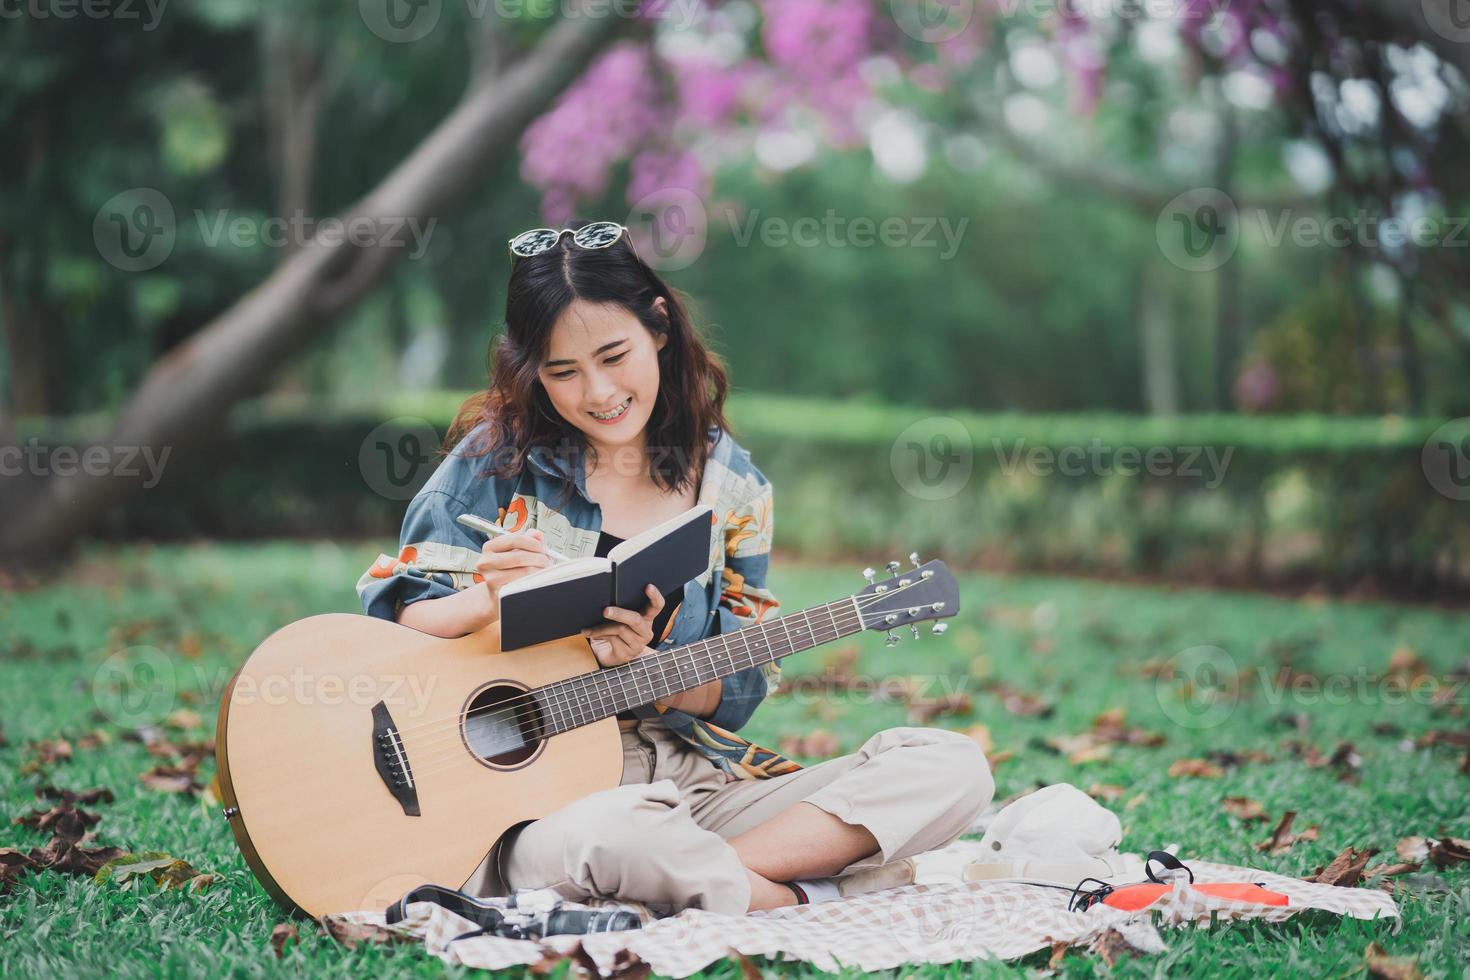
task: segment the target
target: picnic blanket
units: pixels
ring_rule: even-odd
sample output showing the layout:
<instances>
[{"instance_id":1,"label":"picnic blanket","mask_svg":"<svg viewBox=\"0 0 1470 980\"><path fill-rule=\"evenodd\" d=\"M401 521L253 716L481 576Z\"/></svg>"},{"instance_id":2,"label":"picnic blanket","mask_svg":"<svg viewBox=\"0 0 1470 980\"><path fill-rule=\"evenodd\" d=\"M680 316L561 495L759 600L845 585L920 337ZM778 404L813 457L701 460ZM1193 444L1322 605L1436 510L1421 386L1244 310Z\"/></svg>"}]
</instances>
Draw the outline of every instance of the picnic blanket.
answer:
<instances>
[{"instance_id":1,"label":"picnic blanket","mask_svg":"<svg viewBox=\"0 0 1470 980\"><path fill-rule=\"evenodd\" d=\"M1068 912L1069 890L1015 882L991 881L905 886L827 902L733 916L693 909L647 923L643 929L578 936L552 936L538 942L482 936L451 941L475 928L474 924L440 906L422 901L409 905L404 920L389 926L380 912L356 912L322 917L325 924L377 926L424 943L428 951L448 963L490 969L535 964L578 952L577 960L606 978L646 966L658 974L683 978L726 956L738 954L804 961L829 972L847 967L870 971L917 964L938 964L979 959L1015 959L1058 944L1095 945L1114 930L1141 952L1161 953L1166 947L1156 925L1184 927L1208 923L1215 917L1281 921L1310 908L1362 919L1398 917L1397 908L1388 893L1372 888L1347 888L1308 882L1260 870L1190 860L1196 882L1256 882L1290 897L1290 906L1280 907L1215 898L1190 889L1184 880L1175 881L1171 892L1146 911L1129 912L1099 904L1084 912Z\"/></svg>"}]
</instances>

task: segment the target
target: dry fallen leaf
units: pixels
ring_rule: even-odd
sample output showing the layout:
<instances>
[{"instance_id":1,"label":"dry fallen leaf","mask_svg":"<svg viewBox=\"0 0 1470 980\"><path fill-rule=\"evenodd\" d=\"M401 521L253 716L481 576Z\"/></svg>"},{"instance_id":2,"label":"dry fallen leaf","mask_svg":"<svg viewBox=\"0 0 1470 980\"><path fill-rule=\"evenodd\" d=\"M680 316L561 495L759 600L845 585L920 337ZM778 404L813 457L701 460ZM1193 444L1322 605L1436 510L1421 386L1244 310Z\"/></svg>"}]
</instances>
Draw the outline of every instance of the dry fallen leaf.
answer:
<instances>
[{"instance_id":1,"label":"dry fallen leaf","mask_svg":"<svg viewBox=\"0 0 1470 980\"><path fill-rule=\"evenodd\" d=\"M1052 943L1051 951L1047 966L1047 970L1051 972L1057 971L1060 967L1070 946L1068 942L1062 941Z\"/></svg>"},{"instance_id":2,"label":"dry fallen leaf","mask_svg":"<svg viewBox=\"0 0 1470 980\"><path fill-rule=\"evenodd\" d=\"M994 746L993 740L989 727L983 724L976 724L966 729L963 733L978 745L984 753L988 756L992 753Z\"/></svg>"},{"instance_id":3,"label":"dry fallen leaf","mask_svg":"<svg viewBox=\"0 0 1470 980\"><path fill-rule=\"evenodd\" d=\"M749 957L731 948L728 955L737 960L740 967L742 977L746 980L764 980L764 975L759 966Z\"/></svg>"},{"instance_id":4,"label":"dry fallen leaf","mask_svg":"<svg viewBox=\"0 0 1470 980\"><path fill-rule=\"evenodd\" d=\"M88 829L100 821L100 816L78 808L73 804L63 802L54 806L49 810L34 810L27 814L17 817L13 822L17 825L26 826L43 832L47 832L70 841L80 841L85 835Z\"/></svg>"},{"instance_id":5,"label":"dry fallen leaf","mask_svg":"<svg viewBox=\"0 0 1470 980\"><path fill-rule=\"evenodd\" d=\"M75 843L56 836L43 848L31 850L30 855L38 869L50 869L69 874L94 875L109 861L125 853L118 847L105 847L95 848L82 846L90 842L90 833Z\"/></svg>"},{"instance_id":6,"label":"dry fallen leaf","mask_svg":"<svg viewBox=\"0 0 1470 980\"><path fill-rule=\"evenodd\" d=\"M1131 957L1143 951L1133 946L1121 933L1114 929L1109 929L1106 933L1091 943L1091 948L1104 962L1110 968L1123 959Z\"/></svg>"},{"instance_id":7,"label":"dry fallen leaf","mask_svg":"<svg viewBox=\"0 0 1470 980\"><path fill-rule=\"evenodd\" d=\"M155 767L140 775L140 779L147 787L163 792L198 794L202 789L202 785L198 782L196 769L163 764Z\"/></svg>"},{"instance_id":8,"label":"dry fallen leaf","mask_svg":"<svg viewBox=\"0 0 1470 980\"><path fill-rule=\"evenodd\" d=\"M77 803L85 805L94 805L98 803L112 803L115 799L113 792L105 787L97 787L79 792L75 792L50 785L43 785L36 788L35 795L37 799L50 799L65 803Z\"/></svg>"},{"instance_id":9,"label":"dry fallen leaf","mask_svg":"<svg viewBox=\"0 0 1470 980\"><path fill-rule=\"evenodd\" d=\"M1378 877L1387 877L1416 872L1423 866L1418 863L1385 863L1376 865L1365 870L1363 877L1367 879Z\"/></svg>"},{"instance_id":10,"label":"dry fallen leaf","mask_svg":"<svg viewBox=\"0 0 1470 980\"><path fill-rule=\"evenodd\" d=\"M819 729L802 736L786 736L780 740L780 751L782 755L815 758L830 758L839 754L839 743L832 733Z\"/></svg>"},{"instance_id":11,"label":"dry fallen leaf","mask_svg":"<svg viewBox=\"0 0 1470 980\"><path fill-rule=\"evenodd\" d=\"M1112 750L1111 745L1101 741L1091 731L1077 735L1065 735L1049 736L1042 740L1041 744L1067 756L1069 762L1074 765L1078 765L1105 760L1110 757Z\"/></svg>"},{"instance_id":12,"label":"dry fallen leaf","mask_svg":"<svg viewBox=\"0 0 1470 980\"><path fill-rule=\"evenodd\" d=\"M1418 980L1423 976L1418 967L1418 957L1390 957L1378 943L1374 941L1365 951L1364 960L1369 976L1390 980Z\"/></svg>"},{"instance_id":13,"label":"dry fallen leaf","mask_svg":"<svg viewBox=\"0 0 1470 980\"><path fill-rule=\"evenodd\" d=\"M1286 743L1288 749L1295 755L1299 756L1308 767L1315 768L1333 767L1337 772L1338 781L1352 783L1358 782L1363 761L1361 756L1356 752L1353 743L1344 741L1339 743L1330 755L1325 755L1312 745L1294 741Z\"/></svg>"},{"instance_id":14,"label":"dry fallen leaf","mask_svg":"<svg viewBox=\"0 0 1470 980\"><path fill-rule=\"evenodd\" d=\"M985 689L997 697L1008 712L1019 717L1051 717L1055 708L1042 699L1040 695L1022 691L1005 684L997 682L988 685Z\"/></svg>"},{"instance_id":15,"label":"dry fallen leaf","mask_svg":"<svg viewBox=\"0 0 1470 980\"><path fill-rule=\"evenodd\" d=\"M921 725L929 723L941 715L958 714L969 714L973 712L973 702L969 695L962 693L957 693L934 699L911 699L908 705L908 717L911 723Z\"/></svg>"},{"instance_id":16,"label":"dry fallen leaf","mask_svg":"<svg viewBox=\"0 0 1470 980\"><path fill-rule=\"evenodd\" d=\"M297 928L294 924L287 922L276 924L272 931L270 941L274 952L277 958L283 957L285 948L288 943L294 941L299 941L299 936Z\"/></svg>"},{"instance_id":17,"label":"dry fallen leaf","mask_svg":"<svg viewBox=\"0 0 1470 980\"><path fill-rule=\"evenodd\" d=\"M79 749L88 750L94 750L110 744L112 740L111 734L104 730L96 729L78 738L76 744Z\"/></svg>"},{"instance_id":18,"label":"dry fallen leaf","mask_svg":"<svg viewBox=\"0 0 1470 980\"><path fill-rule=\"evenodd\" d=\"M1288 850L1298 841L1313 841L1318 839L1319 826L1314 824L1299 834L1294 835L1289 832L1297 815L1295 811L1286 811L1273 831L1271 838L1255 845L1257 850L1264 851L1272 855L1278 855Z\"/></svg>"},{"instance_id":19,"label":"dry fallen leaf","mask_svg":"<svg viewBox=\"0 0 1470 980\"><path fill-rule=\"evenodd\" d=\"M1390 657L1387 672L1388 677L1410 682L1417 680L1427 675L1429 670L1428 666L1421 656L1411 648L1405 647L1399 647L1393 651Z\"/></svg>"},{"instance_id":20,"label":"dry fallen leaf","mask_svg":"<svg viewBox=\"0 0 1470 980\"><path fill-rule=\"evenodd\" d=\"M1470 862L1470 840L1451 838L1429 838L1416 836L1401 839L1396 846L1396 852L1404 861L1421 864L1431 860L1439 870L1455 864Z\"/></svg>"},{"instance_id":21,"label":"dry fallen leaf","mask_svg":"<svg viewBox=\"0 0 1470 980\"><path fill-rule=\"evenodd\" d=\"M70 742L62 738L47 739L32 743L30 747L32 757L19 766L19 774L23 776L39 772L46 767L59 762L70 761L74 755Z\"/></svg>"},{"instance_id":22,"label":"dry fallen leaf","mask_svg":"<svg viewBox=\"0 0 1470 980\"><path fill-rule=\"evenodd\" d=\"M1343 887L1354 887L1361 879L1368 860L1377 850L1370 848L1358 850L1348 846L1324 868L1319 869L1314 875L1305 879L1307 881Z\"/></svg>"},{"instance_id":23,"label":"dry fallen leaf","mask_svg":"<svg viewBox=\"0 0 1470 980\"><path fill-rule=\"evenodd\" d=\"M1259 750L1218 750L1207 753L1206 758L1210 761L1224 768L1235 768L1247 763L1263 763L1272 761L1271 756L1266 752Z\"/></svg>"},{"instance_id":24,"label":"dry fallen leaf","mask_svg":"<svg viewBox=\"0 0 1470 980\"><path fill-rule=\"evenodd\" d=\"M1159 733L1151 733L1138 728L1129 728L1126 723L1126 711L1121 708L1113 708L1097 716L1093 721L1091 731L1100 738L1112 743L1136 745L1147 747L1157 747L1166 743L1166 737Z\"/></svg>"},{"instance_id":25,"label":"dry fallen leaf","mask_svg":"<svg viewBox=\"0 0 1470 980\"><path fill-rule=\"evenodd\" d=\"M165 726L181 729L196 729L204 727L204 720L197 712L187 708L180 708L168 715L164 720Z\"/></svg>"},{"instance_id":26,"label":"dry fallen leaf","mask_svg":"<svg viewBox=\"0 0 1470 980\"><path fill-rule=\"evenodd\" d=\"M1125 791L1123 787L1117 785L1093 783L1087 791L1088 795L1102 802L1112 803L1122 798Z\"/></svg>"},{"instance_id":27,"label":"dry fallen leaf","mask_svg":"<svg viewBox=\"0 0 1470 980\"><path fill-rule=\"evenodd\" d=\"M335 914L328 914L320 917L319 922L331 938L350 950L355 949L358 944L363 942L376 943L408 942L410 938L384 927L373 924L354 921Z\"/></svg>"},{"instance_id":28,"label":"dry fallen leaf","mask_svg":"<svg viewBox=\"0 0 1470 980\"><path fill-rule=\"evenodd\" d=\"M1267 813L1259 802L1242 796L1230 796L1224 798L1222 805L1227 812L1244 822L1265 821L1269 819Z\"/></svg>"},{"instance_id":29,"label":"dry fallen leaf","mask_svg":"<svg viewBox=\"0 0 1470 980\"><path fill-rule=\"evenodd\" d=\"M1192 777L1203 778L1222 778L1225 772L1219 767L1203 759L1187 758L1176 760L1167 771L1167 775L1174 778Z\"/></svg>"}]
</instances>

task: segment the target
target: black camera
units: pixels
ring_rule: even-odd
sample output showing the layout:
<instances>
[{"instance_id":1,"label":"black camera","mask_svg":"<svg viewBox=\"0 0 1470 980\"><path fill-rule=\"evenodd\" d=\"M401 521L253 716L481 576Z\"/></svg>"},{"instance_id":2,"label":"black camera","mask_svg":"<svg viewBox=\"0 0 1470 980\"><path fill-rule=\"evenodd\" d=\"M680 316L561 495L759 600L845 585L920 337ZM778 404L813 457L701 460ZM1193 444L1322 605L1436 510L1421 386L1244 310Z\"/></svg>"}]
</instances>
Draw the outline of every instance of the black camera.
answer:
<instances>
[{"instance_id":1,"label":"black camera","mask_svg":"<svg viewBox=\"0 0 1470 980\"><path fill-rule=\"evenodd\" d=\"M625 909L564 909L560 901L543 892L532 900L530 907L520 907L517 896L486 901L457 890L435 885L424 885L409 891L386 911L386 920L390 923L401 921L410 903L420 901L433 902L477 924L481 929L454 938L458 939L487 934L505 938L534 940L553 935L576 935L637 929L642 928L638 914Z\"/></svg>"}]
</instances>

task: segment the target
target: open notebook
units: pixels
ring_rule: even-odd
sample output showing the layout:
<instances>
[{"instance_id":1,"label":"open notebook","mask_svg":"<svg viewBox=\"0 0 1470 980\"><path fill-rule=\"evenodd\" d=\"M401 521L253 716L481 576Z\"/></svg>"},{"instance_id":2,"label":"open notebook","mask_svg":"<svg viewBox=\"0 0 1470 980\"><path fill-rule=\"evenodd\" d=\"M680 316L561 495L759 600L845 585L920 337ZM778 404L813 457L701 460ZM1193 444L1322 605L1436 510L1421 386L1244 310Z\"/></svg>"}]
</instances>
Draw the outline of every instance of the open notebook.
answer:
<instances>
[{"instance_id":1,"label":"open notebook","mask_svg":"<svg viewBox=\"0 0 1470 980\"><path fill-rule=\"evenodd\" d=\"M618 544L604 557L589 557L562 562L509 583L500 592L501 650L511 650L566 637L606 621L601 611L609 604L643 613L649 602L644 586L651 583L667 596L709 569L713 510L702 504Z\"/></svg>"}]
</instances>

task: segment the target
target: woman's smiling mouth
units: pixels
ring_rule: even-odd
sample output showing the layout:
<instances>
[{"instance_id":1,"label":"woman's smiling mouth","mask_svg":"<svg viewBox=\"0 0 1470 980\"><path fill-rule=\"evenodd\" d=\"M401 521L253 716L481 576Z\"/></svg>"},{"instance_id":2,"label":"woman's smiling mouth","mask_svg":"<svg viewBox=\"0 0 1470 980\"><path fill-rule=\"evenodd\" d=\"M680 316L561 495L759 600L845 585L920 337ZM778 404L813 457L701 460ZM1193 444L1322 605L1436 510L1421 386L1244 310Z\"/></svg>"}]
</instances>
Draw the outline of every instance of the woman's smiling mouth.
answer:
<instances>
[{"instance_id":1,"label":"woman's smiling mouth","mask_svg":"<svg viewBox=\"0 0 1470 980\"><path fill-rule=\"evenodd\" d=\"M622 404L609 412L605 413L591 412L590 414L599 422L605 424L609 424L618 420L625 414L631 404L632 396L629 396Z\"/></svg>"}]
</instances>

